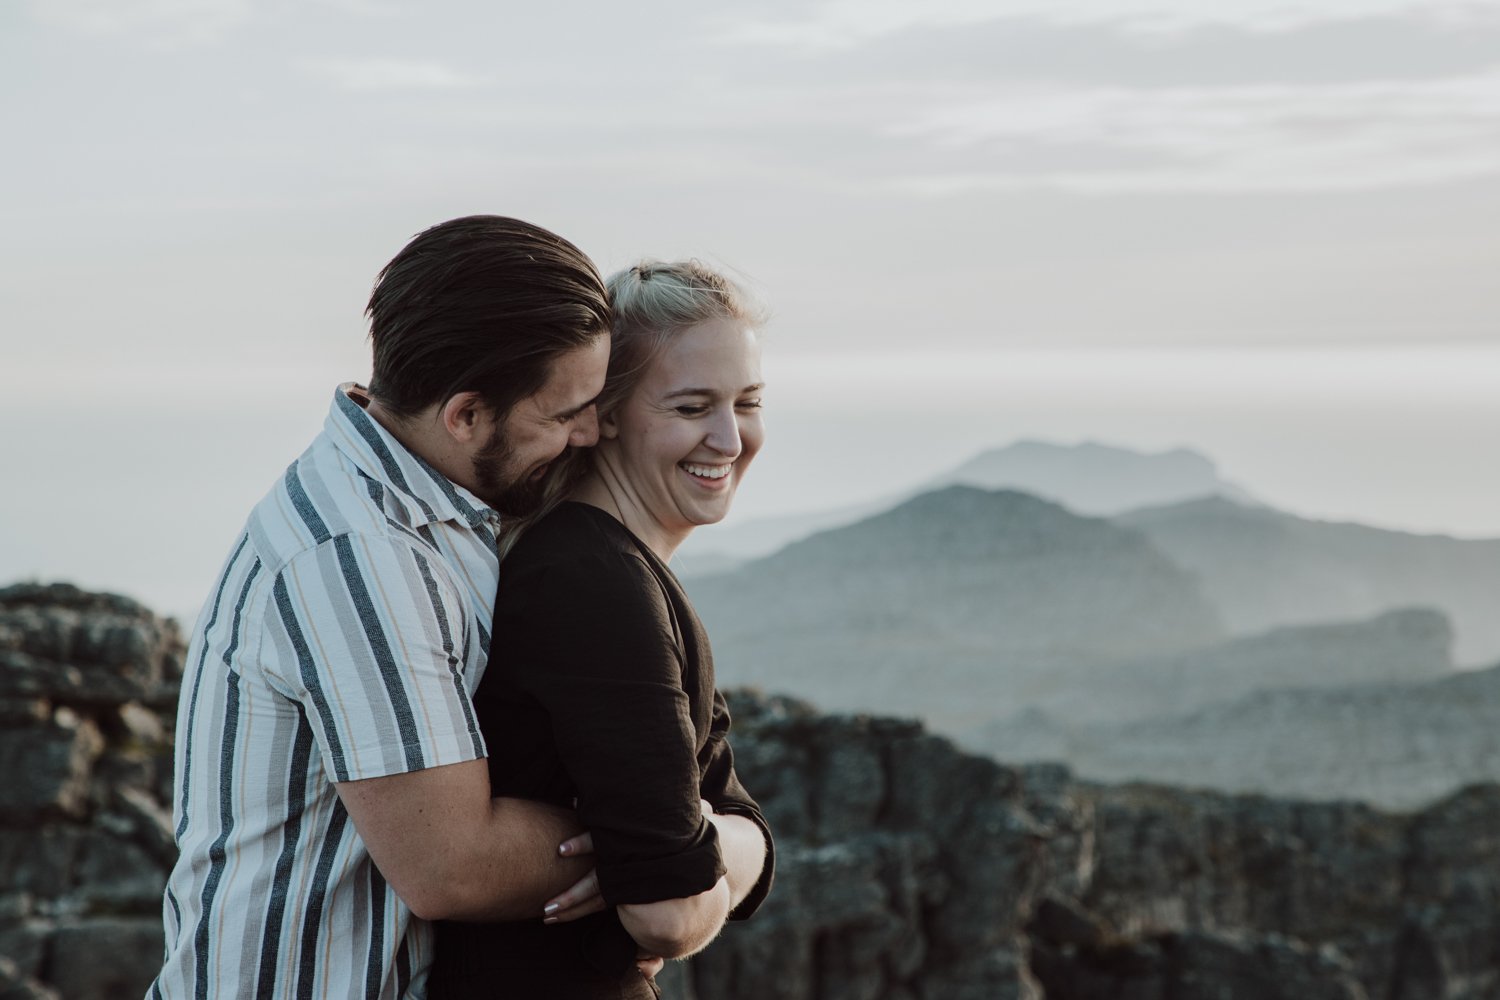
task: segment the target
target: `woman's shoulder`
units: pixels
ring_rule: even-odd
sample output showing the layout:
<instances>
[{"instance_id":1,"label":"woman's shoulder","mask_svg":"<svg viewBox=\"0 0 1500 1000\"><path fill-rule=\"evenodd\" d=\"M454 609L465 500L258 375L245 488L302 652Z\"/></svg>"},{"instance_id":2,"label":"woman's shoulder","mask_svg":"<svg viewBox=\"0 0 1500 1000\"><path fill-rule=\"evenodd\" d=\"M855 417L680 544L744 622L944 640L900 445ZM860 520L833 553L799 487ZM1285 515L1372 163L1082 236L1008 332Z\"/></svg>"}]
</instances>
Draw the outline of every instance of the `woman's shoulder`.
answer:
<instances>
[{"instance_id":1,"label":"woman's shoulder","mask_svg":"<svg viewBox=\"0 0 1500 1000\"><path fill-rule=\"evenodd\" d=\"M507 554L504 565L556 564L577 557L631 552L630 535L614 517L599 508L578 501L568 501L557 506L525 531Z\"/></svg>"},{"instance_id":2,"label":"woman's shoulder","mask_svg":"<svg viewBox=\"0 0 1500 1000\"><path fill-rule=\"evenodd\" d=\"M520 538L501 565L495 620L505 619L508 628L548 631L564 618L575 625L588 622L587 632L597 637L614 637L622 648L658 642L664 636L674 641L677 635L676 614L665 583L635 545L633 536L607 512L584 504L568 503L550 512Z\"/></svg>"},{"instance_id":3,"label":"woman's shoulder","mask_svg":"<svg viewBox=\"0 0 1500 1000\"><path fill-rule=\"evenodd\" d=\"M598 582L602 579L638 585L656 576L630 533L618 520L604 510L582 502L568 501L556 507L529 529L514 545L501 566L501 577L538 574L566 577L586 576Z\"/></svg>"}]
</instances>

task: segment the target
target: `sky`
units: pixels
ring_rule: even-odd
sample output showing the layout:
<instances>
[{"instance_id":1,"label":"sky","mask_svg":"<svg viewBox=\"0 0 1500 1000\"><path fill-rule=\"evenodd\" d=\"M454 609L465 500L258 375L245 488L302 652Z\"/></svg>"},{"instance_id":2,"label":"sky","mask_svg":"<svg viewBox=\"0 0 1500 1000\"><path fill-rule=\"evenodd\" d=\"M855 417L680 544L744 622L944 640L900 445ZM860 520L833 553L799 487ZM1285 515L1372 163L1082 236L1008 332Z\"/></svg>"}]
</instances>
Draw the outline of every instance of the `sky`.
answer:
<instances>
[{"instance_id":1,"label":"sky","mask_svg":"<svg viewBox=\"0 0 1500 1000\"><path fill-rule=\"evenodd\" d=\"M250 506L319 429L336 383L369 375L363 308L375 273L418 230L478 211L520 216L564 234L609 271L642 257L699 256L732 270L772 307L765 342L770 441L738 500L737 519L833 507L898 490L1017 438L1201 450L1256 495L1298 514L1470 537L1500 537L1500 280L1500 0L938 0L733 4L503 5L467 0L19 0L0 7L0 200L0 464L0 579L66 579L137 595L167 613L192 615Z\"/></svg>"}]
</instances>

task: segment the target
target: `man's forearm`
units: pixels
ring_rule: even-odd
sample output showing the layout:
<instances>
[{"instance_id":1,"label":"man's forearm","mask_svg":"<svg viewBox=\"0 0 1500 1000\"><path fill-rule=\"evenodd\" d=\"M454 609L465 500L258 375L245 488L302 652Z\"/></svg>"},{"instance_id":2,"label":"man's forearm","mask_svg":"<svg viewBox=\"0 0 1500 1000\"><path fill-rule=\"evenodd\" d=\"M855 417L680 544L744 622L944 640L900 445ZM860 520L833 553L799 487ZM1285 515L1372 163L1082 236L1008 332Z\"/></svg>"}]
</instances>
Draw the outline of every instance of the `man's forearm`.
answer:
<instances>
[{"instance_id":1,"label":"man's forearm","mask_svg":"<svg viewBox=\"0 0 1500 1000\"><path fill-rule=\"evenodd\" d=\"M492 799L485 847L474 852L478 869L471 880L460 870L451 874L457 884L450 885L451 901L445 919L482 921L541 919L545 902L582 878L594 866L592 857L561 857L557 850L559 843L583 831L573 813L514 798Z\"/></svg>"},{"instance_id":2,"label":"man's forearm","mask_svg":"<svg viewBox=\"0 0 1500 1000\"><path fill-rule=\"evenodd\" d=\"M477 760L418 771L337 784L337 789L356 828L386 881L418 916L428 919L496 920L540 918L545 901L582 877L592 865L590 858L560 857L557 845L581 829L572 811L524 800L490 797L486 761Z\"/></svg>"}]
</instances>

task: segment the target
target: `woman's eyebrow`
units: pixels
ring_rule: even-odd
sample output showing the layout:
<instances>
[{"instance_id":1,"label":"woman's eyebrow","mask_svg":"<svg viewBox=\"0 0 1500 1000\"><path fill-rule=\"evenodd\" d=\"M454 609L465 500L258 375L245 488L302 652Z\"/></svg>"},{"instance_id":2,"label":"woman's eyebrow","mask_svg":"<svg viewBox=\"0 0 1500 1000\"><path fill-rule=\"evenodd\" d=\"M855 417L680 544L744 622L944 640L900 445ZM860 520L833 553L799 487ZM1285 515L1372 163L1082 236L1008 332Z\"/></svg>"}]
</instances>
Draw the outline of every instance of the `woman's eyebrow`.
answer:
<instances>
[{"instance_id":1,"label":"woman's eyebrow","mask_svg":"<svg viewBox=\"0 0 1500 1000\"><path fill-rule=\"evenodd\" d=\"M668 400L683 396L692 396L696 395L713 396L718 394L717 390L706 388L684 388L668 393L662 398ZM764 389L764 383L755 383L738 390L733 394L756 391Z\"/></svg>"}]
</instances>

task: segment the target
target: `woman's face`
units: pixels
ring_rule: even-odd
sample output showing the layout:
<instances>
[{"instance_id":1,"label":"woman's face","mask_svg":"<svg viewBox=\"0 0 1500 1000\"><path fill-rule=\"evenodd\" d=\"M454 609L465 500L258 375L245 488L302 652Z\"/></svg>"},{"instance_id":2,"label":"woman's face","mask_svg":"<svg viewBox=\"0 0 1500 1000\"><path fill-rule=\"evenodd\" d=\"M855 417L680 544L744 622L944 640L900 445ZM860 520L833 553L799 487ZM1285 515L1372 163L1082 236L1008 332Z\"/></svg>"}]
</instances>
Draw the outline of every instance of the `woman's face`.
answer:
<instances>
[{"instance_id":1,"label":"woman's face","mask_svg":"<svg viewBox=\"0 0 1500 1000\"><path fill-rule=\"evenodd\" d=\"M632 393L613 415L601 422L601 436L611 440L619 460L618 470L636 501L668 534L684 534L698 525L718 522L727 514L740 481L762 445L760 349L754 332L738 321L713 318L675 335L652 363Z\"/></svg>"}]
</instances>

